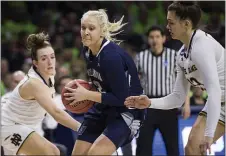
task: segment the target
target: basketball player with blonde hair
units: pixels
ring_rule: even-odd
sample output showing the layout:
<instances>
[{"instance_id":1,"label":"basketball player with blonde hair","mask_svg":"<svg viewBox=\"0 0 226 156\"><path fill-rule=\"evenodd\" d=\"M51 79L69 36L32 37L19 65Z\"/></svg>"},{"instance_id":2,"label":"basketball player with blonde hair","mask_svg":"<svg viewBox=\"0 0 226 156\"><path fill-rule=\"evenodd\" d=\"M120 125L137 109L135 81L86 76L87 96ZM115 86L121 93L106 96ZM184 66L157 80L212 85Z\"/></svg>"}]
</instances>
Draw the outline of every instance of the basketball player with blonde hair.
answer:
<instances>
[{"instance_id":1,"label":"basketball player with blonde hair","mask_svg":"<svg viewBox=\"0 0 226 156\"><path fill-rule=\"evenodd\" d=\"M43 33L36 34L32 34L28 37L27 41L28 47L31 53L31 57L33 61L33 65L23 80L20 81L20 82L12 92L9 97L2 106L1 137L1 141L4 151L5 155L18 155L22 154L29 155L60 155L59 149L53 144L37 133L39 126L47 113L49 113L56 121L69 128L76 131L79 127L80 123L73 119L69 114L62 110L58 108L53 99L55 91L54 86L55 64L56 60L54 51L49 41L48 40L48 36Z\"/></svg>"},{"instance_id":2,"label":"basketball player with blonde hair","mask_svg":"<svg viewBox=\"0 0 226 156\"><path fill-rule=\"evenodd\" d=\"M134 61L117 43L121 42L113 37L120 32L120 29L126 24L122 24L123 17L117 22L113 23L109 22L108 17L105 10L101 9L99 10L92 10L83 14L81 21L81 32L82 42L84 46L83 52L87 65L87 72L94 85L98 91L90 91L81 86L75 81L78 86L76 89L66 88L73 93L65 93L66 99L69 100L75 100L74 102L85 100L90 100L96 102L90 110L85 114L83 122L78 132L78 138L75 144L72 155L111 155L116 151L118 147L121 147L132 140L137 133L140 126L140 122L144 120L145 110L133 109L129 109L124 106L124 99L130 95L139 95L143 93Z\"/></svg>"}]
</instances>

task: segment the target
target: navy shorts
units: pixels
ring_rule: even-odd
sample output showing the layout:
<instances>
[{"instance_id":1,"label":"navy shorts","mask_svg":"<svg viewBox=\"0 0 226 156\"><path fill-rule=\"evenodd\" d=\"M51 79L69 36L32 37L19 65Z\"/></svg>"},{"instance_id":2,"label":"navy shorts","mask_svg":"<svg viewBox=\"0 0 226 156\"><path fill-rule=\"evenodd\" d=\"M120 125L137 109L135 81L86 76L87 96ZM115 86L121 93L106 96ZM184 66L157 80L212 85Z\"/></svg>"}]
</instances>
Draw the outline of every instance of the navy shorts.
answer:
<instances>
[{"instance_id":1,"label":"navy shorts","mask_svg":"<svg viewBox=\"0 0 226 156\"><path fill-rule=\"evenodd\" d=\"M78 140L86 141L87 142L94 143L97 138L102 134L103 134L107 137L113 142L116 147L116 149L119 147L121 147L131 142L134 137L134 136L138 133L134 134L132 129L128 126L130 126L128 121L125 120L129 119L127 120L130 120L127 114L126 117L127 119L123 119L122 115L116 116L115 117L113 120L107 120L107 117L103 115L104 116L100 116L97 118L85 118L79 130L78 131ZM129 117L131 115L133 115L128 112L126 113L129 113ZM132 122L131 120L130 124Z\"/></svg>"}]
</instances>

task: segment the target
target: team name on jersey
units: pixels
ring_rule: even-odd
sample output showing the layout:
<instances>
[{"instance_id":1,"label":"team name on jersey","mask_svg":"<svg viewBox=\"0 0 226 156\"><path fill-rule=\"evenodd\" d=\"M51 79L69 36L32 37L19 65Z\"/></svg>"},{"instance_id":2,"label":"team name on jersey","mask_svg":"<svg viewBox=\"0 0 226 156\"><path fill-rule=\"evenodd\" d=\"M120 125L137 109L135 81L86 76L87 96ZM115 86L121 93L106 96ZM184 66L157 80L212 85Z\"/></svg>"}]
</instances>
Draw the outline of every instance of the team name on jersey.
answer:
<instances>
[{"instance_id":1,"label":"team name on jersey","mask_svg":"<svg viewBox=\"0 0 226 156\"><path fill-rule=\"evenodd\" d=\"M89 69L88 68L87 73L90 77L94 77L101 81L102 81L102 79L100 73L98 72L94 69Z\"/></svg>"}]
</instances>

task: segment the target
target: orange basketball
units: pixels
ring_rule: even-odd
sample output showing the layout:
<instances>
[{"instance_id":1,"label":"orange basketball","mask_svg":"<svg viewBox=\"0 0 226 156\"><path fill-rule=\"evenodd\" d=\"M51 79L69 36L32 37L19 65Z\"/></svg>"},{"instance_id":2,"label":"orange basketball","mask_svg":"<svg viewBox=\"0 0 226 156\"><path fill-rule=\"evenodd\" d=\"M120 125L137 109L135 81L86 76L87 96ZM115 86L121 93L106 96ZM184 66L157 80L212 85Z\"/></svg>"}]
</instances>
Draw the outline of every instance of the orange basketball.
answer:
<instances>
[{"instance_id":1,"label":"orange basketball","mask_svg":"<svg viewBox=\"0 0 226 156\"><path fill-rule=\"evenodd\" d=\"M73 113L81 114L82 113L86 113L92 106L95 102L87 100L76 102L75 104L71 105L70 104L74 101L69 101L65 99L64 93L71 92L69 91L64 88L63 87L61 94L61 98L64 105L67 110ZM77 79L76 81L80 84L85 88L89 90L95 90L93 86L86 81L85 80ZM69 88L73 88L73 89L77 88L77 85L73 83L73 80L71 81L67 84L65 86Z\"/></svg>"}]
</instances>

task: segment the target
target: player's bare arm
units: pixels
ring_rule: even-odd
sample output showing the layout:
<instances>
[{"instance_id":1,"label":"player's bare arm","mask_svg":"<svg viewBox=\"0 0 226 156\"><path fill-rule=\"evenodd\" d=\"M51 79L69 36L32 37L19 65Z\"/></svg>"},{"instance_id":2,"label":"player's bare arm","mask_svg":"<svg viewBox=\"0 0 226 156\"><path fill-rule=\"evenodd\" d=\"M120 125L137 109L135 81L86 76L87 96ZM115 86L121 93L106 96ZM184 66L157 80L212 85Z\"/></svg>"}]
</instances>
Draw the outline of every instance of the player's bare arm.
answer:
<instances>
[{"instance_id":1,"label":"player's bare arm","mask_svg":"<svg viewBox=\"0 0 226 156\"><path fill-rule=\"evenodd\" d=\"M32 97L37 100L40 105L58 122L67 127L73 130L77 131L80 126L80 123L73 119L69 114L62 110L58 108L51 97L51 94L48 87L38 80L32 78L20 88L20 93L22 97L25 96L25 98L30 97L28 98Z\"/></svg>"}]
</instances>

